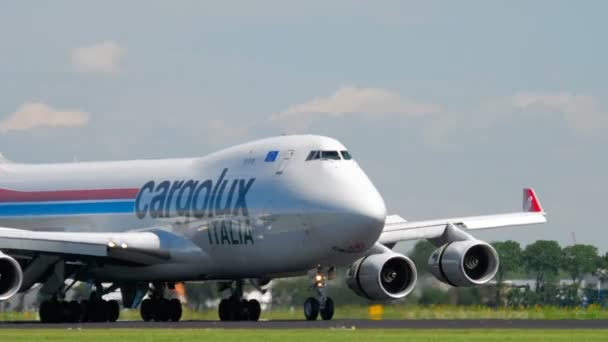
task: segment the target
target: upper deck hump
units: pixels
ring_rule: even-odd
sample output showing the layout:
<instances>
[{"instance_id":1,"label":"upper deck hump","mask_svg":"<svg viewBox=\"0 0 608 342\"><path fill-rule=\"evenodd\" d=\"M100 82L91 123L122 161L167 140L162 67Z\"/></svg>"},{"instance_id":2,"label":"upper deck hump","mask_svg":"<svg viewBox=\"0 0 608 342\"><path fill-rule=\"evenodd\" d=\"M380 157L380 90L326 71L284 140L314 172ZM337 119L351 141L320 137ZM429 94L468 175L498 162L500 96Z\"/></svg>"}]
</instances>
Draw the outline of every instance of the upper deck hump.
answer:
<instances>
[{"instance_id":1,"label":"upper deck hump","mask_svg":"<svg viewBox=\"0 0 608 342\"><path fill-rule=\"evenodd\" d=\"M284 135L252 141L221 150L202 157L190 158L125 160L119 161L101 161L33 164L13 163L0 164L0 188L22 187L29 188L37 188L44 184L61 187L68 185L73 186L93 186L104 183L122 183L128 180L165 177L180 177L202 165L219 163L223 165L231 165L227 161L241 160L242 154L252 151L263 153L268 151L293 149L300 150L345 150L344 146L337 140L329 137L314 135Z\"/></svg>"},{"instance_id":2,"label":"upper deck hump","mask_svg":"<svg viewBox=\"0 0 608 342\"><path fill-rule=\"evenodd\" d=\"M268 150L303 149L316 149L339 150L343 150L345 149L344 145L334 138L316 135L282 135L248 142L224 149L208 155L207 157L213 157L221 155L230 155L233 153L239 153L244 151L257 150Z\"/></svg>"}]
</instances>

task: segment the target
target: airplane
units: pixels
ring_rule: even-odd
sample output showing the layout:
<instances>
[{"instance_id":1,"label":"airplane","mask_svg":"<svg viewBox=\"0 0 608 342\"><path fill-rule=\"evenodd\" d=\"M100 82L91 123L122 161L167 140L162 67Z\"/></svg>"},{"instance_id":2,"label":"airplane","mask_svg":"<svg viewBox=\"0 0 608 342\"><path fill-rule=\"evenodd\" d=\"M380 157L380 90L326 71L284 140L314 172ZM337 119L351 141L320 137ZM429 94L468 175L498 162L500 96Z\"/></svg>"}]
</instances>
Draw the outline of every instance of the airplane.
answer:
<instances>
[{"instance_id":1,"label":"airplane","mask_svg":"<svg viewBox=\"0 0 608 342\"><path fill-rule=\"evenodd\" d=\"M309 275L312 295L304 303L304 318L331 320L334 313L334 301L325 295L326 282L335 279L337 267L347 266L346 283L355 293L372 301L389 301L403 298L411 292L417 281L416 265L406 256L391 250L398 241L427 239L438 248L429 258L432 274L442 282L455 286L475 286L487 283L498 271L499 257L491 245L472 236L471 232L482 229L545 223L547 218L533 189L524 189L524 211L505 214L409 222L397 215L387 215L384 199L344 145L332 138L312 135L285 135L249 142L198 158L34 164L23 164L3 160L0 164L0 299L5 300L38 284L41 292L49 298L41 303L39 313L41 322L117 321L121 307L116 300L105 301L102 296L120 289L123 307L138 308L144 321L178 321L183 313L179 300L166 298L165 291L181 281L215 281L228 295L219 303L218 314L221 321L249 320L256 321L260 318L260 303L243 299L243 286L261 290L273 279ZM94 289L88 299L65 301L65 295L77 281L87 283Z\"/></svg>"}]
</instances>

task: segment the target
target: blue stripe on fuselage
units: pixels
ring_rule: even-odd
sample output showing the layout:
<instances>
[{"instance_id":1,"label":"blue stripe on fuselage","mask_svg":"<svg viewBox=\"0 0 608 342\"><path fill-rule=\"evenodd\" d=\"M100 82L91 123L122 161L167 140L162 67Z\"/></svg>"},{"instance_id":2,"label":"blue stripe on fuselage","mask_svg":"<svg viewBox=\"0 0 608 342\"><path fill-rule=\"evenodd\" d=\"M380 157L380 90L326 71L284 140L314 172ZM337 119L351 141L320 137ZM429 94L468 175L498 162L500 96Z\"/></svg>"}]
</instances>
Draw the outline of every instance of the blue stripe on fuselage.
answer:
<instances>
[{"instance_id":1,"label":"blue stripe on fuselage","mask_svg":"<svg viewBox=\"0 0 608 342\"><path fill-rule=\"evenodd\" d=\"M72 215L97 214L125 214L134 212L134 201L130 200L120 200L118 201L86 202L69 202L27 203L4 203L0 204L0 217L15 216L49 216Z\"/></svg>"}]
</instances>

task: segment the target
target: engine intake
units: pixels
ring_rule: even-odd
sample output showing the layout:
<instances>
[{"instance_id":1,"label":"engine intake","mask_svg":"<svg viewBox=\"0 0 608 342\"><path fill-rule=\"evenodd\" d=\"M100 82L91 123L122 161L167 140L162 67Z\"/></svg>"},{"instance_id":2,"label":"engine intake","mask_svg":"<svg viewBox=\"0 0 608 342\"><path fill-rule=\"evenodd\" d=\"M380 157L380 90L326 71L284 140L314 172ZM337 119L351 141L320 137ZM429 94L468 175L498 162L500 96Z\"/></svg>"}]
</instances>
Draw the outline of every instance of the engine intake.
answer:
<instances>
[{"instance_id":1,"label":"engine intake","mask_svg":"<svg viewBox=\"0 0 608 342\"><path fill-rule=\"evenodd\" d=\"M360 259L351 265L346 274L346 282L349 288L354 291L357 295L376 301L400 299L408 295L413 289L416 283L417 277L417 272L414 263L404 255L396 253L382 253L380 254L374 254Z\"/></svg>"},{"instance_id":2,"label":"engine intake","mask_svg":"<svg viewBox=\"0 0 608 342\"><path fill-rule=\"evenodd\" d=\"M462 287L481 285L486 283L492 279L498 270L499 260L497 253L493 247L486 242L475 240L467 240L449 243L434 251L429 260L429 264L432 274L439 280L450 285Z\"/></svg>"},{"instance_id":3,"label":"engine intake","mask_svg":"<svg viewBox=\"0 0 608 342\"><path fill-rule=\"evenodd\" d=\"M20 265L15 259L0 252L0 300L4 300L8 299L18 292L21 286L23 278L23 273Z\"/></svg>"}]
</instances>

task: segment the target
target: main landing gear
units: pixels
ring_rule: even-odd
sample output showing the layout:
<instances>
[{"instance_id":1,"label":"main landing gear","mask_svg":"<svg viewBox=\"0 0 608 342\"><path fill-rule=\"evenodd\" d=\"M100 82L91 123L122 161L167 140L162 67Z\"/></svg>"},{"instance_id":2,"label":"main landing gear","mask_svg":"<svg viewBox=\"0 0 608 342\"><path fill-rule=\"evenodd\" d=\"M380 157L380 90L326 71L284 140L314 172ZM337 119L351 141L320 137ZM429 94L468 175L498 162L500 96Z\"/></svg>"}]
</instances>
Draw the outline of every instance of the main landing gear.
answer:
<instances>
[{"instance_id":1,"label":"main landing gear","mask_svg":"<svg viewBox=\"0 0 608 342\"><path fill-rule=\"evenodd\" d=\"M242 281L234 281L231 285L230 289L231 291L231 296L226 299L221 299L218 310L220 321L258 321L261 313L260 303L254 299L247 300L243 298L243 293L242 288L243 284Z\"/></svg>"},{"instance_id":2,"label":"main landing gear","mask_svg":"<svg viewBox=\"0 0 608 342\"><path fill-rule=\"evenodd\" d=\"M176 322L180 320L182 315L182 309L181 302L177 299L168 299L164 298L164 284L154 284L154 288L151 297L142 301L140 305L140 312L141 316L144 321L159 321L164 322L169 321Z\"/></svg>"},{"instance_id":3,"label":"main landing gear","mask_svg":"<svg viewBox=\"0 0 608 342\"><path fill-rule=\"evenodd\" d=\"M335 268L330 268L325 272L320 268L310 273L312 283L311 287L316 292L316 297L311 297L307 298L304 304L304 314L306 319L310 321L316 320L319 314L323 320L332 320L334 313L334 303L332 299L326 296L324 292L327 280L335 277Z\"/></svg>"},{"instance_id":4,"label":"main landing gear","mask_svg":"<svg viewBox=\"0 0 608 342\"><path fill-rule=\"evenodd\" d=\"M43 301L40 306L39 311L40 321L44 323L66 323L89 322L116 322L120 313L120 304L115 300L106 301L101 298L103 291L103 287L99 284L96 288L101 292L93 291L88 300L76 301L66 301L60 300L54 295L52 299Z\"/></svg>"}]
</instances>

